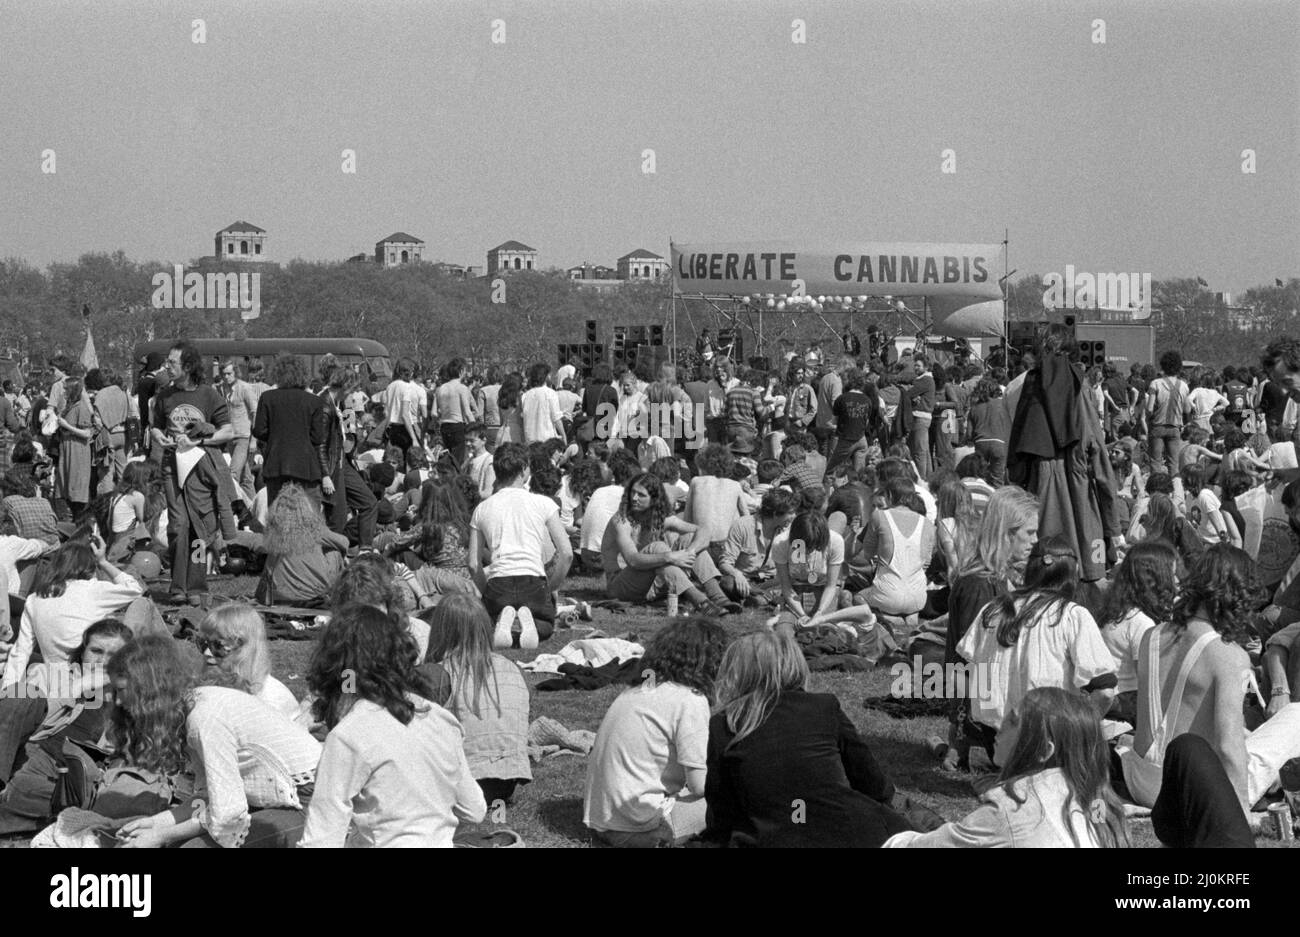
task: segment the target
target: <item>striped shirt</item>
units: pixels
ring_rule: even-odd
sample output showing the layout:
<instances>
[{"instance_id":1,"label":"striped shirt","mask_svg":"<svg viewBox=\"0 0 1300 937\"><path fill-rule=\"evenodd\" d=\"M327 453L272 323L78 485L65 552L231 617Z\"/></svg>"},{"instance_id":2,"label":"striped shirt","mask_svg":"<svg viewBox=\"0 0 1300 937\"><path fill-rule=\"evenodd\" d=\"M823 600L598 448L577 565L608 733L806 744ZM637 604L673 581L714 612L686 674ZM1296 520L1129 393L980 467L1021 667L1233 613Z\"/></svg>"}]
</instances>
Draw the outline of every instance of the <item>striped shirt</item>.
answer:
<instances>
[{"instance_id":1,"label":"striped shirt","mask_svg":"<svg viewBox=\"0 0 1300 937\"><path fill-rule=\"evenodd\" d=\"M726 393L725 406L726 423L733 425L744 425L757 428L758 392L753 388L744 384L738 384Z\"/></svg>"}]
</instances>

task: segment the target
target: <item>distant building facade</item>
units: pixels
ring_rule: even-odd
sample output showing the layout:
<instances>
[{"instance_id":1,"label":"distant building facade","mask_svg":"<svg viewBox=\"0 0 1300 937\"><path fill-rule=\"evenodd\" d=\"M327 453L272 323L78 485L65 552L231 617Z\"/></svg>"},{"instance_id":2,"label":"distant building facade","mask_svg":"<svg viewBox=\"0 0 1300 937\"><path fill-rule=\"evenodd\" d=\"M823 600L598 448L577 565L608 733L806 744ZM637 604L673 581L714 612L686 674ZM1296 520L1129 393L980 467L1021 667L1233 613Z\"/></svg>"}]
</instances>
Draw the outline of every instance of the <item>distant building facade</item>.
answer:
<instances>
[{"instance_id":1,"label":"distant building facade","mask_svg":"<svg viewBox=\"0 0 1300 937\"><path fill-rule=\"evenodd\" d=\"M225 260L252 261L262 261L266 258L265 247L268 233L263 229L246 221L238 221L218 231L215 237L215 257Z\"/></svg>"},{"instance_id":2,"label":"distant building facade","mask_svg":"<svg viewBox=\"0 0 1300 937\"><path fill-rule=\"evenodd\" d=\"M655 280L666 274L669 268L668 261L661 256L643 249L639 249L621 257L617 262L617 278L625 280Z\"/></svg>"},{"instance_id":3,"label":"distant building facade","mask_svg":"<svg viewBox=\"0 0 1300 937\"><path fill-rule=\"evenodd\" d=\"M397 232L376 243L374 254L375 261L385 267L392 267L421 262L425 243L420 239L405 233Z\"/></svg>"},{"instance_id":4,"label":"distant building facade","mask_svg":"<svg viewBox=\"0 0 1300 937\"><path fill-rule=\"evenodd\" d=\"M489 276L501 271L534 270L540 269L538 262L538 254L536 250L520 242L512 240L504 243L488 251L487 258L487 272Z\"/></svg>"}]
</instances>

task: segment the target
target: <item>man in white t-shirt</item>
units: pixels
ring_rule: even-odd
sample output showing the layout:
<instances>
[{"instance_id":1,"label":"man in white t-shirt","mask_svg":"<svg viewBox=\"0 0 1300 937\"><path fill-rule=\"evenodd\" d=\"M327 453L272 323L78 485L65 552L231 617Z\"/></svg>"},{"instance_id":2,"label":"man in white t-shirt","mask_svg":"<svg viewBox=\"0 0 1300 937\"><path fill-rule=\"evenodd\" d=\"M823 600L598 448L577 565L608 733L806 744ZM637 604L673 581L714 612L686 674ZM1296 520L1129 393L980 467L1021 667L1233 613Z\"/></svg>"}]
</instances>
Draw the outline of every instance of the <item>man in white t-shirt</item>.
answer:
<instances>
[{"instance_id":1,"label":"man in white t-shirt","mask_svg":"<svg viewBox=\"0 0 1300 937\"><path fill-rule=\"evenodd\" d=\"M498 491L476 507L471 520L468 559L470 570L489 613L497 618L494 648L517 646L529 650L552 634L555 609L553 594L568 573L573 553L554 500L528 491L530 477L528 451L519 443L508 443L498 447L492 460ZM554 561L548 569L545 560L547 542L554 548Z\"/></svg>"},{"instance_id":2,"label":"man in white t-shirt","mask_svg":"<svg viewBox=\"0 0 1300 937\"><path fill-rule=\"evenodd\" d=\"M520 398L520 407L525 443L544 442L553 438L566 439L559 400L555 391L547 383L550 368L543 363L537 363L529 371L529 387Z\"/></svg>"},{"instance_id":3,"label":"man in white t-shirt","mask_svg":"<svg viewBox=\"0 0 1300 937\"><path fill-rule=\"evenodd\" d=\"M428 407L428 392L418 383L413 382L414 364L408 358L399 360L394 370L394 378L384 390L382 400L388 422L387 435L388 442L402 450L404 466L410 448L423 448L423 426Z\"/></svg>"},{"instance_id":4,"label":"man in white t-shirt","mask_svg":"<svg viewBox=\"0 0 1300 937\"><path fill-rule=\"evenodd\" d=\"M584 823L609 845L624 847L647 847L673 844L704 830L706 818L705 785L710 713L708 699L702 692L674 681L673 662L648 659L655 664L655 679L625 691L614 700L601 723L589 760L584 801ZM665 666L669 673L660 677Z\"/></svg>"}]
</instances>

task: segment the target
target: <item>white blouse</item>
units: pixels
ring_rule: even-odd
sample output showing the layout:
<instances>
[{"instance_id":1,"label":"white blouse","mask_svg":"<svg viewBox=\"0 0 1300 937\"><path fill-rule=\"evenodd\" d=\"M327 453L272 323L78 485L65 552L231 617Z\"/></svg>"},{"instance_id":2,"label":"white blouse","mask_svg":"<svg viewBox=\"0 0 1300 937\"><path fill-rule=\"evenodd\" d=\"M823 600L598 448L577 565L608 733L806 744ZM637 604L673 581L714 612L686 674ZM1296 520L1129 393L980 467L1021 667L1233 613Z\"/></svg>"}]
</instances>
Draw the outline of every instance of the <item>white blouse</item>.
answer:
<instances>
[{"instance_id":1,"label":"white blouse","mask_svg":"<svg viewBox=\"0 0 1300 937\"><path fill-rule=\"evenodd\" d=\"M195 816L206 831L221 847L240 847L250 827L250 808L284 807L301 808L296 787L313 781L322 746L304 728L250 694L228 688L205 686L194 691L194 703L187 720L187 740L195 777Z\"/></svg>"}]
</instances>

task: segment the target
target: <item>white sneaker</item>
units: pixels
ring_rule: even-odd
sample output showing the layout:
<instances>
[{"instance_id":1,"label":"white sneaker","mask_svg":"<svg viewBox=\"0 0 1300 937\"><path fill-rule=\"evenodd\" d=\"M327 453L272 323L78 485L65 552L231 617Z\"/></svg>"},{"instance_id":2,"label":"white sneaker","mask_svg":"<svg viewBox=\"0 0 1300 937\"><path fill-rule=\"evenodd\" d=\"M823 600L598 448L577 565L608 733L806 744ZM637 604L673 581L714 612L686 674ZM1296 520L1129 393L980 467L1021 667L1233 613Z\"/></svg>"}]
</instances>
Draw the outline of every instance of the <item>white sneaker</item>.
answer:
<instances>
[{"instance_id":1,"label":"white sneaker","mask_svg":"<svg viewBox=\"0 0 1300 937\"><path fill-rule=\"evenodd\" d=\"M514 607L507 606L501 610L497 620L493 638L493 649L510 649L513 644L513 626L516 619L516 611Z\"/></svg>"},{"instance_id":2,"label":"white sneaker","mask_svg":"<svg viewBox=\"0 0 1300 937\"><path fill-rule=\"evenodd\" d=\"M539 637L533 616L530 609L525 606L518 609L518 619L520 624L519 647L526 650L536 649L539 644Z\"/></svg>"}]
</instances>

